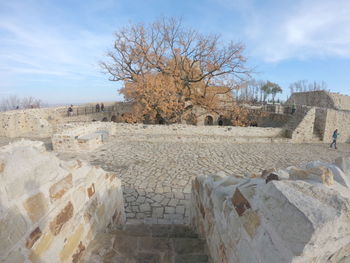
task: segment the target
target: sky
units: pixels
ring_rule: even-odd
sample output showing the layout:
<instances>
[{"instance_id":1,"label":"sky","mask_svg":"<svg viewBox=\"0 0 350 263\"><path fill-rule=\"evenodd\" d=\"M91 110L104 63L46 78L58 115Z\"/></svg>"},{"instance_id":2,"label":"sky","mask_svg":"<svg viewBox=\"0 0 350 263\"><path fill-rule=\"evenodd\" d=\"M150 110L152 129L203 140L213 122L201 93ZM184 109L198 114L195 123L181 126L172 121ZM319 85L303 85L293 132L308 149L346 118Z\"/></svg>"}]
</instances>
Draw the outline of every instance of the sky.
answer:
<instances>
[{"instance_id":1,"label":"sky","mask_svg":"<svg viewBox=\"0 0 350 263\"><path fill-rule=\"evenodd\" d=\"M284 90L283 98L289 92L288 85L298 80L325 81L331 91L350 95L350 0L175 0L79 0L0 0L0 99L12 95L23 97L32 96L50 104L74 104L94 101L112 101L124 99L118 92L123 83L110 82L99 66L99 62L105 60L107 51L113 48L114 32L132 23L148 23L162 17L172 17L181 18L185 26L193 28L204 34L220 34L223 40L241 42L246 46L244 54L247 58L247 66L254 68L255 73L253 77L258 80L268 80L278 83Z\"/></svg>"}]
</instances>

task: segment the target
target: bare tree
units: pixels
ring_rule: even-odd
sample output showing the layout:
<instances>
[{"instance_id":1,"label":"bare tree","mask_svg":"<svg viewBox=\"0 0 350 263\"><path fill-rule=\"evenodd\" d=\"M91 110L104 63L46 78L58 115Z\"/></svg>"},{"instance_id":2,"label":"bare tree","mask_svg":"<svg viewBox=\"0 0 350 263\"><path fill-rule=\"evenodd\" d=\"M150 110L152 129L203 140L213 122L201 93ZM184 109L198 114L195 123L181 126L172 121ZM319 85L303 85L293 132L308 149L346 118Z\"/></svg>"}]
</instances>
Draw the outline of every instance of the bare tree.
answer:
<instances>
[{"instance_id":1,"label":"bare tree","mask_svg":"<svg viewBox=\"0 0 350 263\"><path fill-rule=\"evenodd\" d=\"M226 89L216 89L221 93L229 93L240 86L239 84L249 76L250 70L245 67L246 60L243 55L244 47L241 43L224 43L218 35L204 35L192 29L185 28L179 19L160 19L150 25L138 24L133 24L119 31L115 35L114 49L107 53L107 60L101 63L102 68L109 76L111 81L123 81L125 85L121 92L127 100L134 102L138 107L139 117L147 114L153 116L160 116L175 122L180 120L185 113L191 109L188 105L198 105L211 111L216 107L214 102L217 94L211 87L226 87Z\"/></svg>"},{"instance_id":2,"label":"bare tree","mask_svg":"<svg viewBox=\"0 0 350 263\"><path fill-rule=\"evenodd\" d=\"M21 103L21 101L19 97L15 95L11 95L11 96L6 97L1 100L0 105L1 111L4 111L13 110L19 107Z\"/></svg>"},{"instance_id":3,"label":"bare tree","mask_svg":"<svg viewBox=\"0 0 350 263\"><path fill-rule=\"evenodd\" d=\"M28 97L21 98L15 95L11 95L2 99L0 102L0 111L6 111L18 109L37 108L39 108L43 106L43 102L39 99L30 96Z\"/></svg>"},{"instance_id":4,"label":"bare tree","mask_svg":"<svg viewBox=\"0 0 350 263\"><path fill-rule=\"evenodd\" d=\"M295 92L301 92L314 91L323 90L327 90L327 84L323 81L320 82L314 81L313 82L308 84L308 81L306 80L300 80L290 84L289 87L291 94L292 94Z\"/></svg>"}]
</instances>

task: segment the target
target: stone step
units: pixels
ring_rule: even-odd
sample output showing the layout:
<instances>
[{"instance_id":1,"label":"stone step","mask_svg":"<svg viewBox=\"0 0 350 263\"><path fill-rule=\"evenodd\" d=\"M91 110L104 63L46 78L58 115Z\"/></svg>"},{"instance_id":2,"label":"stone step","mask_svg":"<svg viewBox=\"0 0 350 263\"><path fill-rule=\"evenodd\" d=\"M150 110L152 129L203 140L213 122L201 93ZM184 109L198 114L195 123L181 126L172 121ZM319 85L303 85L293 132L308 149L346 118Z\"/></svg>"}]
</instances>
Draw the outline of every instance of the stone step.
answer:
<instances>
[{"instance_id":1,"label":"stone step","mask_svg":"<svg viewBox=\"0 0 350 263\"><path fill-rule=\"evenodd\" d=\"M190 228L184 225L127 225L120 229L114 230L107 233L100 233L88 248L87 248L83 262L88 263L102 262L111 263L186 263L208 263L210 260L207 254L207 248L205 240L198 238L197 234L193 232Z\"/></svg>"},{"instance_id":2,"label":"stone step","mask_svg":"<svg viewBox=\"0 0 350 263\"><path fill-rule=\"evenodd\" d=\"M175 238L179 237L186 238L198 238L198 235L189 227L185 225L171 224L125 224L122 228L113 230L109 233L120 234L142 237L143 236L160 237Z\"/></svg>"}]
</instances>

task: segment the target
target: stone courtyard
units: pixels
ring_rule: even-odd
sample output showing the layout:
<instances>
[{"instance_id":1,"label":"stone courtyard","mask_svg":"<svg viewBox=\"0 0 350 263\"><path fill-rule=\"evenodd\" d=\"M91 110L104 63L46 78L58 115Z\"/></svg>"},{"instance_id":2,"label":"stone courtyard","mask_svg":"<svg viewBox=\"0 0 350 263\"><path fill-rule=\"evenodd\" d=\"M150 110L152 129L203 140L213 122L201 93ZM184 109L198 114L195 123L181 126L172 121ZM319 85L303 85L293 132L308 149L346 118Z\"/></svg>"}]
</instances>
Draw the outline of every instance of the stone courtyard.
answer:
<instances>
[{"instance_id":1,"label":"stone courtyard","mask_svg":"<svg viewBox=\"0 0 350 263\"><path fill-rule=\"evenodd\" d=\"M315 160L330 162L340 156L350 156L350 144L340 144L337 150L330 149L327 144L305 144L275 143L271 144L261 143L238 144L227 141L212 143L204 143L188 142L184 143L168 141L162 142L136 141L136 137L130 137L127 141L123 136L123 140L116 138L111 139L107 144L90 153L70 154L60 154L60 158L68 159L77 158L88 160L91 164L101 166L104 170L114 172L121 178L123 185L125 208L127 223L168 224L189 224L189 213L191 186L191 182L196 176L220 173L242 177L251 174L261 174L262 170L272 168L280 168L295 165L297 166Z\"/></svg>"}]
</instances>

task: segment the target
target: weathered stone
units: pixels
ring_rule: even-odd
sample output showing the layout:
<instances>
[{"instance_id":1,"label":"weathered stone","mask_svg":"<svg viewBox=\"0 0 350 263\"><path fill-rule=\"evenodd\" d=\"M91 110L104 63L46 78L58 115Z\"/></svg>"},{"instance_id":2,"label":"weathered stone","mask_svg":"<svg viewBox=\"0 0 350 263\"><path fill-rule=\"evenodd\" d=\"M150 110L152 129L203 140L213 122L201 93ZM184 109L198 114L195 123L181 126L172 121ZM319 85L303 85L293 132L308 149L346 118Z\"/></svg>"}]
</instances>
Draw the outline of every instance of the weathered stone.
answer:
<instances>
[{"instance_id":1,"label":"weathered stone","mask_svg":"<svg viewBox=\"0 0 350 263\"><path fill-rule=\"evenodd\" d=\"M52 232L48 232L44 234L37 244L35 244L33 248L29 257L29 259L33 262L40 262L40 259L43 253L47 251L50 247L53 241L54 237L51 233Z\"/></svg>"},{"instance_id":2,"label":"weathered stone","mask_svg":"<svg viewBox=\"0 0 350 263\"><path fill-rule=\"evenodd\" d=\"M241 219L244 227L247 232L250 236L252 238L255 236L257 228L260 226L260 219L258 215L255 211L249 210L243 214L243 215Z\"/></svg>"},{"instance_id":3,"label":"weathered stone","mask_svg":"<svg viewBox=\"0 0 350 263\"><path fill-rule=\"evenodd\" d=\"M67 260L69 258L73 256L75 250L78 249L79 249L78 246L81 241L82 234L84 230L84 229L83 225L79 225L79 226L72 236L69 237L66 242L63 249L62 250L59 255L60 260L63 262Z\"/></svg>"},{"instance_id":4,"label":"weathered stone","mask_svg":"<svg viewBox=\"0 0 350 263\"><path fill-rule=\"evenodd\" d=\"M0 162L0 173L2 173L5 169L5 163Z\"/></svg>"},{"instance_id":5,"label":"weathered stone","mask_svg":"<svg viewBox=\"0 0 350 263\"><path fill-rule=\"evenodd\" d=\"M1 213L0 220L0 236L2 237L0 240L0 255L5 255L9 250L11 248L24 236L28 229L27 223L17 207L13 207Z\"/></svg>"},{"instance_id":6,"label":"weathered stone","mask_svg":"<svg viewBox=\"0 0 350 263\"><path fill-rule=\"evenodd\" d=\"M240 216L244 215L243 214L246 210L251 208L251 207L248 201L242 194L238 188L237 188L233 195L232 200L232 202L235 208L238 215Z\"/></svg>"},{"instance_id":7,"label":"weathered stone","mask_svg":"<svg viewBox=\"0 0 350 263\"><path fill-rule=\"evenodd\" d=\"M348 157L340 157L336 159L334 163L336 165L345 173L349 176L350 176L350 158Z\"/></svg>"},{"instance_id":8,"label":"weathered stone","mask_svg":"<svg viewBox=\"0 0 350 263\"><path fill-rule=\"evenodd\" d=\"M72 263L78 263L81 259L86 248L85 247L82 243L83 242L80 242L76 251L75 254L72 255Z\"/></svg>"},{"instance_id":9,"label":"weathered stone","mask_svg":"<svg viewBox=\"0 0 350 263\"><path fill-rule=\"evenodd\" d=\"M27 213L30 218L34 223L39 221L48 211L48 202L43 193L42 194L41 192L37 194L28 198L23 204L24 208L26 209Z\"/></svg>"},{"instance_id":10,"label":"weathered stone","mask_svg":"<svg viewBox=\"0 0 350 263\"><path fill-rule=\"evenodd\" d=\"M269 174L266 178L265 182L267 183L274 180L279 180L279 178L277 174L273 173Z\"/></svg>"},{"instance_id":11,"label":"weathered stone","mask_svg":"<svg viewBox=\"0 0 350 263\"><path fill-rule=\"evenodd\" d=\"M68 203L59 214L55 217L53 221L50 222L50 229L53 235L58 235L60 232L64 224L70 220L72 218L73 214L73 210L74 210L73 206L71 202L68 202Z\"/></svg>"},{"instance_id":12,"label":"weathered stone","mask_svg":"<svg viewBox=\"0 0 350 263\"><path fill-rule=\"evenodd\" d=\"M261 176L261 177L266 179L267 177L267 176L276 171L275 168L271 168L269 169L263 170Z\"/></svg>"},{"instance_id":13,"label":"weathered stone","mask_svg":"<svg viewBox=\"0 0 350 263\"><path fill-rule=\"evenodd\" d=\"M41 237L42 233L39 227L37 227L34 231L30 233L29 237L26 242L26 248L32 248L36 241Z\"/></svg>"},{"instance_id":14,"label":"weathered stone","mask_svg":"<svg viewBox=\"0 0 350 263\"><path fill-rule=\"evenodd\" d=\"M306 165L306 168L287 168L291 179L273 180L266 184L263 178L244 179L239 183L233 182L230 186L227 180L216 181L210 176L203 176L197 177L198 187L193 187L191 215L192 223L196 228L207 240L210 252L214 262L252 262L256 263L303 262L337 262L350 253L350 227L347 215L350 213L350 193L346 185L336 184L328 187L332 182L332 174L335 169L328 165L318 163L317 166ZM212 191L206 191L208 187ZM237 213L232 213L234 209Z\"/></svg>"},{"instance_id":15,"label":"weathered stone","mask_svg":"<svg viewBox=\"0 0 350 263\"><path fill-rule=\"evenodd\" d=\"M92 185L87 189L88 197L91 198L95 193L95 186L93 182Z\"/></svg>"},{"instance_id":16,"label":"weathered stone","mask_svg":"<svg viewBox=\"0 0 350 263\"><path fill-rule=\"evenodd\" d=\"M61 198L72 186L72 174L69 174L64 178L50 187L49 191L51 200L54 201Z\"/></svg>"}]
</instances>

